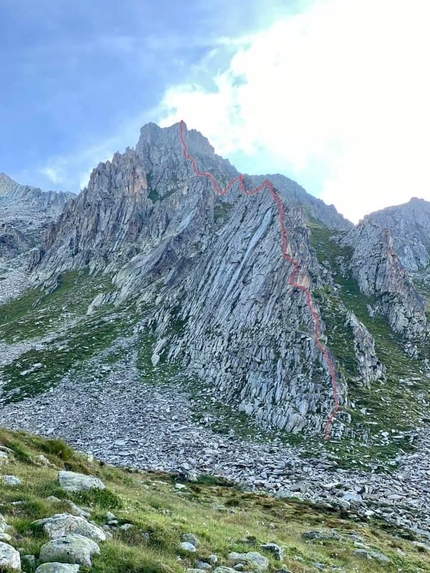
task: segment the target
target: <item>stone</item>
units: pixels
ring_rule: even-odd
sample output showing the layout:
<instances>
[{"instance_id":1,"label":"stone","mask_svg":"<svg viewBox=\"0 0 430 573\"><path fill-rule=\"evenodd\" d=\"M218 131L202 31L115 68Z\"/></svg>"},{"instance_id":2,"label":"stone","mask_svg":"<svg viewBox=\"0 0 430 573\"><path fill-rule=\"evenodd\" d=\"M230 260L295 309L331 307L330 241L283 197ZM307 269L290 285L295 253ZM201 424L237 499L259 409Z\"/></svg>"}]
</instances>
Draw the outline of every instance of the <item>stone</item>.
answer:
<instances>
[{"instance_id":1,"label":"stone","mask_svg":"<svg viewBox=\"0 0 430 573\"><path fill-rule=\"evenodd\" d=\"M89 518L91 514L90 511L88 511L80 507L70 500L66 500L67 504L69 505L70 509L74 515L81 516L79 517Z\"/></svg>"},{"instance_id":2,"label":"stone","mask_svg":"<svg viewBox=\"0 0 430 573\"><path fill-rule=\"evenodd\" d=\"M0 570L5 569L13 571L21 571L21 560L19 552L10 545L4 542L0 542Z\"/></svg>"},{"instance_id":3,"label":"stone","mask_svg":"<svg viewBox=\"0 0 430 573\"><path fill-rule=\"evenodd\" d=\"M277 560L282 561L283 559L283 551L280 546L272 542L270 543L265 543L260 545L260 548L273 554Z\"/></svg>"},{"instance_id":4,"label":"stone","mask_svg":"<svg viewBox=\"0 0 430 573\"><path fill-rule=\"evenodd\" d=\"M353 551L353 555L361 559L372 559L370 552L364 549L357 549Z\"/></svg>"},{"instance_id":5,"label":"stone","mask_svg":"<svg viewBox=\"0 0 430 573\"><path fill-rule=\"evenodd\" d=\"M359 494L355 492L346 492L342 497L342 498L344 501L353 502L357 502L362 501L362 496Z\"/></svg>"},{"instance_id":6,"label":"stone","mask_svg":"<svg viewBox=\"0 0 430 573\"><path fill-rule=\"evenodd\" d=\"M193 546L197 548L199 544L199 542L197 538L191 533L184 533L186 534L182 534L181 538L183 542L187 542L192 544Z\"/></svg>"},{"instance_id":7,"label":"stone","mask_svg":"<svg viewBox=\"0 0 430 573\"><path fill-rule=\"evenodd\" d=\"M15 476L11 475L4 475L3 477L2 475L2 480L5 485L12 486L18 486L22 485L22 483L20 479Z\"/></svg>"},{"instance_id":8,"label":"stone","mask_svg":"<svg viewBox=\"0 0 430 573\"><path fill-rule=\"evenodd\" d=\"M326 540L335 539L340 540L340 535L335 531L331 530L323 531L319 531L313 530L309 531L303 532L301 536L303 540L308 540L312 541L317 540Z\"/></svg>"},{"instance_id":9,"label":"stone","mask_svg":"<svg viewBox=\"0 0 430 573\"><path fill-rule=\"evenodd\" d=\"M207 561L212 564L216 564L218 561L218 556L214 554L212 554L208 556Z\"/></svg>"},{"instance_id":10,"label":"stone","mask_svg":"<svg viewBox=\"0 0 430 573\"><path fill-rule=\"evenodd\" d=\"M82 565L86 567L92 567L91 559L93 555L100 553L100 549L97 543L88 538L78 534L68 534L68 535L54 539L43 545L40 551L40 560L43 562L61 562Z\"/></svg>"},{"instance_id":11,"label":"stone","mask_svg":"<svg viewBox=\"0 0 430 573\"><path fill-rule=\"evenodd\" d=\"M180 544L180 548L185 551L188 552L193 553L191 552L196 552L196 547L192 544L188 542L181 542Z\"/></svg>"},{"instance_id":12,"label":"stone","mask_svg":"<svg viewBox=\"0 0 430 573\"><path fill-rule=\"evenodd\" d=\"M65 536L68 534L73 533L78 534L98 542L105 541L106 537L105 532L99 527L88 522L84 517L77 516L66 513L54 515L48 518L38 520L33 522L33 525L41 525L50 539L54 539Z\"/></svg>"},{"instance_id":13,"label":"stone","mask_svg":"<svg viewBox=\"0 0 430 573\"><path fill-rule=\"evenodd\" d=\"M79 564L73 564L54 562L49 563L45 563L41 565L37 568L35 573L78 573L80 568Z\"/></svg>"},{"instance_id":14,"label":"stone","mask_svg":"<svg viewBox=\"0 0 430 573\"><path fill-rule=\"evenodd\" d=\"M1 513L0 515L0 533L2 533L8 530L10 527L7 523L3 515Z\"/></svg>"},{"instance_id":15,"label":"stone","mask_svg":"<svg viewBox=\"0 0 430 573\"><path fill-rule=\"evenodd\" d=\"M102 481L98 478L90 475L86 475L69 471L60 471L58 474L58 480L61 487L66 491L70 492L87 491L93 489L105 489L105 486Z\"/></svg>"},{"instance_id":16,"label":"stone","mask_svg":"<svg viewBox=\"0 0 430 573\"><path fill-rule=\"evenodd\" d=\"M218 566L218 567L214 569L214 573L236 573L236 569L225 566Z\"/></svg>"},{"instance_id":17,"label":"stone","mask_svg":"<svg viewBox=\"0 0 430 573\"><path fill-rule=\"evenodd\" d=\"M380 562L385 563L390 563L390 559L381 553L379 552L373 551L371 551L369 552L372 558Z\"/></svg>"},{"instance_id":18,"label":"stone","mask_svg":"<svg viewBox=\"0 0 430 573\"><path fill-rule=\"evenodd\" d=\"M266 571L269 567L269 560L258 552L254 552L242 553L233 552L228 555L228 560L235 562L235 563L242 562L258 572L262 572Z\"/></svg>"},{"instance_id":19,"label":"stone","mask_svg":"<svg viewBox=\"0 0 430 573\"><path fill-rule=\"evenodd\" d=\"M7 542L11 541L12 537L8 534L3 532L1 533L0 534L0 541Z\"/></svg>"},{"instance_id":20,"label":"stone","mask_svg":"<svg viewBox=\"0 0 430 573\"><path fill-rule=\"evenodd\" d=\"M131 523L125 523L120 526L119 529L123 531L127 531L131 529L135 528L135 525Z\"/></svg>"}]
</instances>

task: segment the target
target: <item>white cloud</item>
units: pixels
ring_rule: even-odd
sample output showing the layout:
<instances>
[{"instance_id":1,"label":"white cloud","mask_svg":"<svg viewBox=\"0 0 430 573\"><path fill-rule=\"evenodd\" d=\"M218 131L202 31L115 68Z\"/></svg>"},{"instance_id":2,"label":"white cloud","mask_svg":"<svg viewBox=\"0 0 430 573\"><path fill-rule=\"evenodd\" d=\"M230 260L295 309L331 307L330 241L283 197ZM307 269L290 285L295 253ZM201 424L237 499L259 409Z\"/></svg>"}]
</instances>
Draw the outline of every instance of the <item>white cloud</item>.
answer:
<instances>
[{"instance_id":1,"label":"white cloud","mask_svg":"<svg viewBox=\"0 0 430 573\"><path fill-rule=\"evenodd\" d=\"M51 167L45 167L40 169L40 173L48 178L52 183L57 184L61 179L61 177L57 168Z\"/></svg>"},{"instance_id":2,"label":"white cloud","mask_svg":"<svg viewBox=\"0 0 430 573\"><path fill-rule=\"evenodd\" d=\"M429 0L340 0L316 0L304 12L279 20L269 28L239 42L226 67L212 71L213 86L197 82L171 87L165 94L160 113L162 126L184 119L189 127L197 128L207 136L221 155L243 154L243 164L256 166L254 171L267 172L259 157L273 156L272 165L301 182L354 221L373 210L409 200L412 195L430 199L427 169L430 127L430 84L427 73L430 38L427 28L430 12ZM216 49L206 61L206 76ZM231 50L235 40L223 39Z\"/></svg>"}]
</instances>

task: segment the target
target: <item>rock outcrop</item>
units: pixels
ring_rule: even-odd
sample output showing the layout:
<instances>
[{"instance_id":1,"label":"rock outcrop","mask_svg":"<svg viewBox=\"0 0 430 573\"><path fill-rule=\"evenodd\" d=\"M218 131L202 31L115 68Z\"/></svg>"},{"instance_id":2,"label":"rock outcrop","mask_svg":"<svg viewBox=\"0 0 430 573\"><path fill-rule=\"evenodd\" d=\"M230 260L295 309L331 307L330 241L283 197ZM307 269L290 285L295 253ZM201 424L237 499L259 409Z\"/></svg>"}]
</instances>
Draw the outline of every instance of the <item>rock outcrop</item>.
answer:
<instances>
[{"instance_id":1,"label":"rock outcrop","mask_svg":"<svg viewBox=\"0 0 430 573\"><path fill-rule=\"evenodd\" d=\"M27 269L34 248L38 253L44 235L49 225L53 223L59 216L68 200L74 196L72 193L62 193L51 191L45 192L37 188L18 184L4 173L0 173L0 303L18 295L27 285Z\"/></svg>"},{"instance_id":2,"label":"rock outcrop","mask_svg":"<svg viewBox=\"0 0 430 573\"><path fill-rule=\"evenodd\" d=\"M41 236L45 232L47 225L58 218L68 200L75 196L71 193L65 193L50 191L46 192L34 187L18 184L4 173L0 173L0 260L5 260L25 251L30 247L38 246L41 242Z\"/></svg>"},{"instance_id":3,"label":"rock outcrop","mask_svg":"<svg viewBox=\"0 0 430 573\"><path fill-rule=\"evenodd\" d=\"M418 293L398 257L394 245L392 233L388 228L381 228L380 222L375 222L372 216L368 216L357 227L347 233L342 242L354 250L349 264L354 276L358 282L361 292L373 299L372 312L378 313L387 317L392 329L406 338L423 337L427 331L427 322L424 301Z\"/></svg>"},{"instance_id":4,"label":"rock outcrop","mask_svg":"<svg viewBox=\"0 0 430 573\"><path fill-rule=\"evenodd\" d=\"M389 207L369 215L364 218L363 223L370 220L373 224L378 226L381 230L386 229L390 231L393 239L393 244L398 257L403 267L409 271L416 271L427 268L430 263L430 202L414 197L408 203L397 206Z\"/></svg>"}]
</instances>

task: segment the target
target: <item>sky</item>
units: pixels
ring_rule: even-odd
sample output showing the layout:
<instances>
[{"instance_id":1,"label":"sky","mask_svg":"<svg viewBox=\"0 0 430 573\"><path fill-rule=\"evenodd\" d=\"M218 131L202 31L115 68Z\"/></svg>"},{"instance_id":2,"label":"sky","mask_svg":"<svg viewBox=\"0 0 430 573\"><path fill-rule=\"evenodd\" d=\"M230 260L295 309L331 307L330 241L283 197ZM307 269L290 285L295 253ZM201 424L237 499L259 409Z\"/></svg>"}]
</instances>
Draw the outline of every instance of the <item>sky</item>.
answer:
<instances>
[{"instance_id":1,"label":"sky","mask_svg":"<svg viewBox=\"0 0 430 573\"><path fill-rule=\"evenodd\" d=\"M166 127L182 119L209 139L218 154L228 158L241 172L253 174L282 173L297 181L309 192L330 204L355 223L367 213L417 197L430 200L428 161L430 149L429 0L193 0L183 4L173 0L37 0L0 0L0 169L18 182L53 189L77 192L86 185L92 168L138 142L140 126L152 121Z\"/></svg>"}]
</instances>

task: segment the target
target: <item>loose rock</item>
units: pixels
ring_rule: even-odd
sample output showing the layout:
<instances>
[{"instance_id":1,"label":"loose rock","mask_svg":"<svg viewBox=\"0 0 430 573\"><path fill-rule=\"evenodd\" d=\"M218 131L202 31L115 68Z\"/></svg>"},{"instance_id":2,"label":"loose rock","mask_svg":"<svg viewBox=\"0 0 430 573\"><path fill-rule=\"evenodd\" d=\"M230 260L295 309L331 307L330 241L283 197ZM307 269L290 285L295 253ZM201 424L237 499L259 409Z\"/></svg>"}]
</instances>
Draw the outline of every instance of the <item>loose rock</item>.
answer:
<instances>
[{"instance_id":1,"label":"loose rock","mask_svg":"<svg viewBox=\"0 0 430 573\"><path fill-rule=\"evenodd\" d=\"M12 571L21 571L21 561L19 552L10 545L0 541L0 570L5 569L9 569Z\"/></svg>"},{"instance_id":2,"label":"loose rock","mask_svg":"<svg viewBox=\"0 0 430 573\"><path fill-rule=\"evenodd\" d=\"M86 491L92 489L105 489L105 485L103 483L99 478L92 476L73 472L69 471L60 471L58 474L58 480L62 489L71 492Z\"/></svg>"},{"instance_id":3,"label":"loose rock","mask_svg":"<svg viewBox=\"0 0 430 573\"><path fill-rule=\"evenodd\" d=\"M53 539L66 536L68 534L73 533L78 534L98 542L106 540L105 532L99 527L90 523L82 517L72 515L67 513L52 515L54 516L47 518L38 520L33 522L34 525L41 525L49 537Z\"/></svg>"},{"instance_id":4,"label":"loose rock","mask_svg":"<svg viewBox=\"0 0 430 573\"><path fill-rule=\"evenodd\" d=\"M92 566L91 557L95 554L100 554L100 547L92 540L78 534L69 534L69 535L52 540L43 545L40 551L40 560L43 562L51 562L58 561L67 563L78 564L88 567Z\"/></svg>"}]
</instances>

